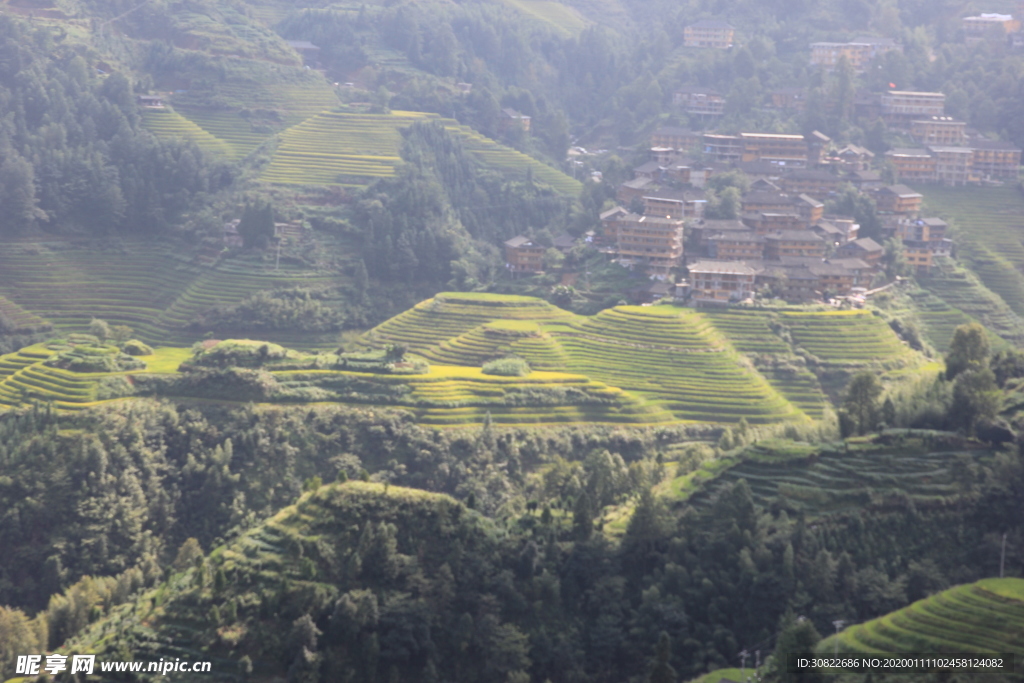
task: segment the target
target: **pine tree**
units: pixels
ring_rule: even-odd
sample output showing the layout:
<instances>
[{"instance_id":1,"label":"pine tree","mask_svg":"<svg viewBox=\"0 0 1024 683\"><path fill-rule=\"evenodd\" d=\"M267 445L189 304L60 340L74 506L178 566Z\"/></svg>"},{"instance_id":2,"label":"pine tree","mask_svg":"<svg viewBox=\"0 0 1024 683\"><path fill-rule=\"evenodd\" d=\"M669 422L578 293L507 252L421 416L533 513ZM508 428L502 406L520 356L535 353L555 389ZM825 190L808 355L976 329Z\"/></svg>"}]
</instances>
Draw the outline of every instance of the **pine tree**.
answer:
<instances>
[{"instance_id":1,"label":"pine tree","mask_svg":"<svg viewBox=\"0 0 1024 683\"><path fill-rule=\"evenodd\" d=\"M677 675L675 670L671 665L670 661L671 655L671 646L670 639L667 633L662 630L657 644L654 663L650 674L648 678L648 683L676 683L677 679Z\"/></svg>"}]
</instances>

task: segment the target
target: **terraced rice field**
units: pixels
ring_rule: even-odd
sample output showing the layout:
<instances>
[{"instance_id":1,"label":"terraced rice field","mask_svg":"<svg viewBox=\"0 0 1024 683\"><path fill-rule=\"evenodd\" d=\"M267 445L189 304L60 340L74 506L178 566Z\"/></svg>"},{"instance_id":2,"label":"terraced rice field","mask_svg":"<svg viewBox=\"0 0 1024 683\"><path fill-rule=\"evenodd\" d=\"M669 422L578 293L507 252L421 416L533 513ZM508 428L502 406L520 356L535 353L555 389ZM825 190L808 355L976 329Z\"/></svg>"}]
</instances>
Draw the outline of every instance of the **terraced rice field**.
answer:
<instances>
[{"instance_id":1,"label":"terraced rice field","mask_svg":"<svg viewBox=\"0 0 1024 683\"><path fill-rule=\"evenodd\" d=\"M337 278L283 264L278 271L266 265L237 261L220 261L214 268L199 269L177 296L160 314L159 323L166 332L154 342L162 344L191 344L200 333L186 329L190 321L202 313L216 307L233 305L261 290L271 290L275 288L300 287L315 288L337 284ZM304 350L315 348L336 346L337 333L314 334L276 330L259 334L266 340ZM228 330L221 336L231 336Z\"/></svg>"},{"instance_id":2,"label":"terraced rice field","mask_svg":"<svg viewBox=\"0 0 1024 683\"><path fill-rule=\"evenodd\" d=\"M972 653L985 654L1018 653L1024 651L1024 578L989 578L973 583L953 587L874 620L847 628L837 636L831 636L819 645L819 652L833 652L838 638L839 650L849 653Z\"/></svg>"},{"instance_id":3,"label":"terraced rice field","mask_svg":"<svg viewBox=\"0 0 1024 683\"><path fill-rule=\"evenodd\" d=\"M922 324L922 332L929 342L942 354L948 350L957 326L974 322L972 318L959 309L955 308L942 299L926 290L922 289L908 294L918 308L918 317Z\"/></svg>"},{"instance_id":4,"label":"terraced rice field","mask_svg":"<svg viewBox=\"0 0 1024 683\"><path fill-rule=\"evenodd\" d=\"M166 333L159 319L164 309L171 304L194 275L194 270L186 264L180 263L166 250L153 247L115 250L8 246L0 251L0 290L22 308L46 314L58 332L84 331L93 317L105 319L112 324L130 325L146 340L158 340Z\"/></svg>"},{"instance_id":5,"label":"terraced rice field","mask_svg":"<svg viewBox=\"0 0 1024 683\"><path fill-rule=\"evenodd\" d=\"M560 33L565 36L576 36L587 27L588 23L581 15L568 6L549 0L505 0L508 4L556 29Z\"/></svg>"},{"instance_id":6,"label":"terraced rice field","mask_svg":"<svg viewBox=\"0 0 1024 683\"><path fill-rule=\"evenodd\" d=\"M467 126L462 126L447 118L444 123L449 130L454 130L460 133L464 147L471 153L478 157L483 163L512 177L524 178L528 172L538 181L548 184L563 194L577 196L582 188L582 184L567 175L520 152L502 145L484 136Z\"/></svg>"},{"instance_id":7,"label":"terraced rice field","mask_svg":"<svg viewBox=\"0 0 1024 683\"><path fill-rule=\"evenodd\" d=\"M712 500L718 492L743 478L748 483L758 505L781 504L792 510L802 511L810 515L821 515L861 508L869 503L887 500L891 496L905 493L919 504L960 493L954 470L962 454L958 452L916 452L912 450L852 450L848 452L825 450L812 457L792 459L784 462L767 458L759 460L760 449L754 448L754 457L723 471L714 481L692 497L691 501L696 505Z\"/></svg>"},{"instance_id":8,"label":"terraced rice field","mask_svg":"<svg viewBox=\"0 0 1024 683\"><path fill-rule=\"evenodd\" d=\"M402 139L399 129L425 118L426 113L396 112L389 116L349 114L330 112L315 116L291 128L283 133L271 163L262 175L263 180L274 183L286 184L365 185L372 179L394 175L396 168L402 161L399 155Z\"/></svg>"},{"instance_id":9,"label":"terraced rice field","mask_svg":"<svg viewBox=\"0 0 1024 683\"><path fill-rule=\"evenodd\" d=\"M502 377L482 374L479 368L440 366L433 366L427 375L361 375L363 380L370 383L408 386L410 391L396 404L414 412L420 423L438 425L480 424L490 413L492 421L502 424L547 424L571 422L620 423L647 424L673 421L673 414L621 390L584 376L562 373L532 372L528 377ZM290 376L307 379L311 373L274 373L286 387ZM352 377L356 373L333 373Z\"/></svg>"},{"instance_id":10,"label":"terraced rice field","mask_svg":"<svg viewBox=\"0 0 1024 683\"><path fill-rule=\"evenodd\" d=\"M0 253L0 292L24 312L20 320L42 320L30 312L44 312L58 333L80 332L86 329L92 318L101 318L113 325L131 326L137 337L152 345L191 345L203 332L187 329L194 318L215 307L233 305L258 291L284 287L319 287L338 283L336 279L293 266L283 265L276 272L271 267L239 260L222 261L212 268L201 267L183 260L169 248L142 244L107 250L38 245L6 246ZM276 331L262 335L268 340L302 349L336 346L336 334L312 335L287 331Z\"/></svg>"},{"instance_id":11,"label":"terraced rice field","mask_svg":"<svg viewBox=\"0 0 1024 683\"><path fill-rule=\"evenodd\" d=\"M229 157L235 156L235 151L228 143L205 130L180 114L168 108L162 109L148 109L143 111L142 120L144 127L159 137L170 138L180 138L192 141L205 151Z\"/></svg>"},{"instance_id":12,"label":"terraced rice field","mask_svg":"<svg viewBox=\"0 0 1024 683\"><path fill-rule=\"evenodd\" d=\"M750 424L823 418L830 403L817 377L796 358L791 347L770 327L774 315L790 330L795 340L827 363L846 365L912 359L913 355L882 320L866 312L731 311L707 313L667 306L642 307L620 306L589 317L573 316L538 299L484 295L441 294L382 324L366 335L367 342L379 347L391 342L404 345L435 363L477 367L490 360L512 354L525 358L533 368L577 373L632 393L637 397L667 409L680 421L734 423L745 417ZM757 369L742 353L760 354Z\"/></svg>"},{"instance_id":13,"label":"terraced rice field","mask_svg":"<svg viewBox=\"0 0 1024 683\"><path fill-rule=\"evenodd\" d=\"M1017 345L1024 345L1024 320L999 296L984 286L975 275L958 266L950 260L940 259L931 276L919 278L919 284L949 306L980 322L986 327L1011 343Z\"/></svg>"},{"instance_id":14,"label":"terraced rice field","mask_svg":"<svg viewBox=\"0 0 1024 683\"><path fill-rule=\"evenodd\" d=\"M377 178L394 175L396 166L401 162L400 156L402 137L399 131L417 121L436 120L461 139L466 150L486 165L513 177L523 178L529 173L537 180L548 184L564 194L577 195L582 187L577 181L529 156L502 145L451 119L443 119L433 114L418 112L395 111L385 115L323 112L284 132L270 164L261 177L268 182L286 184L319 184L363 187Z\"/></svg>"},{"instance_id":15,"label":"terraced rice field","mask_svg":"<svg viewBox=\"0 0 1024 683\"><path fill-rule=\"evenodd\" d=\"M860 311L798 312L783 311L779 319L790 329L794 343L826 362L832 363L855 364L894 359L908 355L908 350L884 321L868 312Z\"/></svg>"},{"instance_id":16,"label":"terraced rice field","mask_svg":"<svg viewBox=\"0 0 1024 683\"><path fill-rule=\"evenodd\" d=\"M533 322L572 318L572 314L534 297L462 293L441 293L392 318L367 333L367 341L379 346L388 343L401 344L416 352L425 353L436 345L465 333L480 325L501 319L521 320Z\"/></svg>"},{"instance_id":17,"label":"terraced rice field","mask_svg":"<svg viewBox=\"0 0 1024 683\"><path fill-rule=\"evenodd\" d=\"M106 373L77 373L45 366L42 362L55 353L41 344L22 349L15 353L0 357L0 406L12 407L34 400L52 403L57 408L68 410L78 410L96 402L97 381Z\"/></svg>"},{"instance_id":18,"label":"terraced rice field","mask_svg":"<svg viewBox=\"0 0 1024 683\"><path fill-rule=\"evenodd\" d=\"M235 112L246 109L254 111L277 111L287 125L291 125L323 111L335 108L340 104L330 84L318 75L310 75L299 68L281 67L282 71L276 74L276 79L269 77L265 80L231 81L220 83L208 89L197 89L174 95L173 102L176 108L186 107L190 110L197 108L209 108Z\"/></svg>"},{"instance_id":19,"label":"terraced rice field","mask_svg":"<svg viewBox=\"0 0 1024 683\"><path fill-rule=\"evenodd\" d=\"M925 196L924 203L928 210L955 222L958 240L962 242L961 250L986 286L1000 296L1017 314L1024 315L1024 194L1015 186L998 187L945 188L929 187L919 190Z\"/></svg>"},{"instance_id":20,"label":"terraced rice field","mask_svg":"<svg viewBox=\"0 0 1024 683\"><path fill-rule=\"evenodd\" d=\"M669 307L617 307L594 316L569 323L557 323L544 326L559 342L569 356L568 369L635 393L666 408L682 421L732 423L744 418L752 424L807 419L760 375L744 363L724 338L698 314Z\"/></svg>"},{"instance_id":21,"label":"terraced rice field","mask_svg":"<svg viewBox=\"0 0 1024 683\"><path fill-rule=\"evenodd\" d=\"M750 354L770 354L777 357L792 357L792 349L771 329L771 313L761 311L727 310L702 312L702 316L711 321L717 329L730 339L737 350ZM813 419L821 419L828 404L828 400L815 376L796 362L759 366L759 372L788 400Z\"/></svg>"},{"instance_id":22,"label":"terraced rice field","mask_svg":"<svg viewBox=\"0 0 1024 683\"><path fill-rule=\"evenodd\" d=\"M767 312L730 309L722 311L705 311L700 314L711 322L715 327L728 336L737 350L746 353L758 353L783 354L790 353L791 349L770 327L771 314Z\"/></svg>"},{"instance_id":23,"label":"terraced rice field","mask_svg":"<svg viewBox=\"0 0 1024 683\"><path fill-rule=\"evenodd\" d=\"M249 120L242 117L235 111L212 110L179 106L178 111L191 122L226 145L230 151L229 156L234 159L245 157L267 141L276 132L272 130L259 131L254 130Z\"/></svg>"},{"instance_id":24,"label":"terraced rice field","mask_svg":"<svg viewBox=\"0 0 1024 683\"><path fill-rule=\"evenodd\" d=\"M541 331L538 323L531 321L509 320L497 320L477 327L455 338L446 340L422 353L429 361L451 365L463 365L480 366L489 361L512 355L523 357L533 370L554 371L565 369L568 359L563 349L549 334Z\"/></svg>"},{"instance_id":25,"label":"terraced rice field","mask_svg":"<svg viewBox=\"0 0 1024 683\"><path fill-rule=\"evenodd\" d=\"M28 311L6 298L0 295L0 314L13 324L15 332L21 331L42 330L52 327L51 323L35 314Z\"/></svg>"}]
</instances>

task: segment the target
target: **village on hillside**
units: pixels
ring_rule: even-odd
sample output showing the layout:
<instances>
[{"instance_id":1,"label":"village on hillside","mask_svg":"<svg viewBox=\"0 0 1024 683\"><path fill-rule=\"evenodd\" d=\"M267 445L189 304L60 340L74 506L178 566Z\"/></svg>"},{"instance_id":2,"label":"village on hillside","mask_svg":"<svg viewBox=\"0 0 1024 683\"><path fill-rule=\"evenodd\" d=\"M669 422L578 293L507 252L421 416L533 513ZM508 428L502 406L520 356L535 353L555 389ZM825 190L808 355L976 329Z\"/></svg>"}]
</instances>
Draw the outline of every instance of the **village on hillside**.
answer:
<instances>
[{"instance_id":1,"label":"village on hillside","mask_svg":"<svg viewBox=\"0 0 1024 683\"><path fill-rule=\"evenodd\" d=\"M945 93L898 90L893 83L885 92L858 91L850 105L855 120L864 123L881 122L894 139L913 142L878 154L858 144L839 144L817 130L805 135L755 131L730 134L716 130L715 124L726 112L726 95L710 87L689 86L678 89L671 99L677 111L705 124L704 130L662 125L649 137L648 156L615 191L615 205L600 213L600 227L585 234L584 241L618 263L651 278L652 284L637 293L640 303L668 297L702 306L742 302L761 296L795 303L847 300L861 304L865 293L901 274L928 275L939 257L953 256L955 247L942 218L922 214L922 196L911 184L957 185L1017 183L1022 149L969 128L966 122L947 115ZM891 39L866 36L844 43L812 43L811 66L828 72L843 69L862 74L875 57L903 48ZM521 235L505 242L506 268L515 276L544 273L545 253L552 248L568 253L575 240L565 233L548 245ZM1021 47L1020 22L1009 15L983 14L962 19L967 42L988 41ZM722 21L701 21L686 29L687 46L730 50L735 37L733 27ZM807 107L807 90L789 87L766 94L765 107L798 115ZM861 226L852 211L835 210L836 205L870 207L872 226Z\"/></svg>"}]
</instances>

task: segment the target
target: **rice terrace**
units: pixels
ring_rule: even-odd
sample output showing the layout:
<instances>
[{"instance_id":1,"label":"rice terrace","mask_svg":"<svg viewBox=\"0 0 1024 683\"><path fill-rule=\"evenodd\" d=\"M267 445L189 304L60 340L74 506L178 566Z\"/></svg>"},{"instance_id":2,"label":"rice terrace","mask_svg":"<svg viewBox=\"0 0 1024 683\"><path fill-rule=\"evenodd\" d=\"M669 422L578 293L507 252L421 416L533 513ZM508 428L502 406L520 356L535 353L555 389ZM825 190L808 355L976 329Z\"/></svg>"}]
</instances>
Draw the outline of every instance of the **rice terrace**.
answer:
<instances>
[{"instance_id":1,"label":"rice terrace","mask_svg":"<svg viewBox=\"0 0 1024 683\"><path fill-rule=\"evenodd\" d=\"M865 311L734 311L707 314L674 306L619 306L592 316L578 316L534 297L490 294L442 293L368 331L362 341L371 351L360 353L290 351L272 342L208 342L197 358L216 353L261 376L232 377L240 383L236 399L221 390L211 392L195 372L182 371L169 358L188 363L193 352L167 345L134 359L139 367L76 370L51 358L63 354L118 357L117 347L73 339L38 345L3 357L0 403L13 407L31 400L51 401L60 409L74 409L100 401L150 394L212 400L334 402L393 406L408 409L424 424L451 425L480 423L487 417L500 424L583 422L634 424L706 423L735 424L743 420L751 424L809 423L823 417L837 388L814 374L806 362L842 375L871 366L897 380L908 370L929 372L929 360L908 348L881 319ZM132 299L103 312L112 320L135 323L142 339L165 345L173 336L162 326L185 314L192 300L203 301L204 276L165 297L166 310L153 310L147 318L119 313L134 308ZM510 356L523 359L529 368L513 377L487 373L488 364ZM263 363L228 351L260 346L277 349L275 358ZM382 358L392 348L408 349L407 361L390 367ZM73 329L86 321L69 315L53 319L58 329ZM47 301L27 297L27 304Z\"/></svg>"}]
</instances>

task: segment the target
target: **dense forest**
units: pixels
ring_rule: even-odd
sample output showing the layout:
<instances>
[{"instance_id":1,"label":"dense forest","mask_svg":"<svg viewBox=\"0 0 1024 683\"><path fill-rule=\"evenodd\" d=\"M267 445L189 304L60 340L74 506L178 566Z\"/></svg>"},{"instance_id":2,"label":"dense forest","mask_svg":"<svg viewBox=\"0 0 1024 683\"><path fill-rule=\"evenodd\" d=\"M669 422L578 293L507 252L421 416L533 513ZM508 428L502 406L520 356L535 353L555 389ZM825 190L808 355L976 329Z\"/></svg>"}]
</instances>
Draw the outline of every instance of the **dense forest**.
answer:
<instances>
[{"instance_id":1,"label":"dense forest","mask_svg":"<svg viewBox=\"0 0 1024 683\"><path fill-rule=\"evenodd\" d=\"M215 637L218 625L243 624L245 636L230 650L300 680L422 680L422 676L444 680L621 680L646 675L662 633L673 643L668 662L681 677L734 664L739 649L773 650L777 630L799 613L824 633L831 620L864 621L949 585L996 573L999 561L997 535L1021 536L1024 471L1015 449L991 459L967 458L960 494L927 505L899 496L856 510L811 518L787 505L761 507L743 479L676 508L651 494L650 487L667 475L658 454L667 434L576 429L567 432L479 430L455 434L424 431L399 414L335 408L266 408L225 411L136 403L66 419L38 409L4 420L4 547L2 602L30 613L41 607L52 648L143 588L168 581L170 621L218 612L196 642ZM271 574L259 570L260 557L231 550L253 534L268 534L262 521L309 490L322 510L303 514L322 531L298 528L294 540L278 539L288 560ZM629 499L636 509L617 543L601 532L601 508ZM464 502L416 497L400 485L453 494ZM321 481L379 481L378 488L337 489ZM198 549L211 550L228 544L183 577ZM103 588L91 585L85 574L125 577ZM1015 549L1007 559L1014 573L1023 559ZM8 624L27 623L16 610L6 612Z\"/></svg>"}]
</instances>

